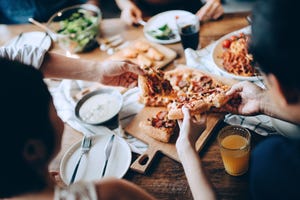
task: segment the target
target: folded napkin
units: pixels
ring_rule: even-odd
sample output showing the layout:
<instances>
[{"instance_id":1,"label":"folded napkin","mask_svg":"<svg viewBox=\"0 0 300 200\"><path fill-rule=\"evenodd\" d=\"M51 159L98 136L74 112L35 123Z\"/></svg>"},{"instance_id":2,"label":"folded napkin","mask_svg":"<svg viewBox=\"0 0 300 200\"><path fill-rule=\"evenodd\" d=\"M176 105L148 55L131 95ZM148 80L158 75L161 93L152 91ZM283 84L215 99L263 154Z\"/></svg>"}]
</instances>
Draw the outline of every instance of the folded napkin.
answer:
<instances>
[{"instance_id":1,"label":"folded napkin","mask_svg":"<svg viewBox=\"0 0 300 200\"><path fill-rule=\"evenodd\" d=\"M241 125L252 130L261 135L265 136L269 134L274 134L278 133L273 126L272 121L270 117L265 115L253 116L249 117L238 115L229 114L225 116L224 121L229 124L234 125ZM217 40L204 48L200 50L193 50L189 48L185 49L186 64L187 66L199 69L214 74L222 76L227 76L221 73L220 71L216 69L212 56L213 49ZM249 26L241 29L235 32L245 31L249 31ZM260 81L254 82L261 87L264 88L264 84Z\"/></svg>"},{"instance_id":2,"label":"folded napkin","mask_svg":"<svg viewBox=\"0 0 300 200\"><path fill-rule=\"evenodd\" d=\"M59 117L66 123L76 130L84 134L101 134L103 129L109 129L104 126L96 126L84 124L78 121L75 116L76 96L79 92L87 88L91 88L95 83L88 82L84 81L64 80L56 87L49 88L54 100L54 104L57 110ZM128 143L130 147L133 152L141 154L147 149L147 145L139 140L130 135L125 134L122 127L126 127L127 125L132 119L144 106L137 101L139 92L139 88L134 88L129 90L122 95L124 100L123 105L118 117L119 119L119 127L113 130L116 134L125 139Z\"/></svg>"}]
</instances>

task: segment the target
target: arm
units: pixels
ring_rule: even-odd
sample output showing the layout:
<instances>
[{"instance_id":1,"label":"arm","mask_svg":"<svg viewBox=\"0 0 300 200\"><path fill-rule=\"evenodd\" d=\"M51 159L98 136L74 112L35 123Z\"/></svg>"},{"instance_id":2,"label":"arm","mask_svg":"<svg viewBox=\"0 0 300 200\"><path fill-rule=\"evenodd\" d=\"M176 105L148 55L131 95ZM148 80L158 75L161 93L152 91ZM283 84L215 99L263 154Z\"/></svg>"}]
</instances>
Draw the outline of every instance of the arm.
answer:
<instances>
[{"instance_id":1,"label":"arm","mask_svg":"<svg viewBox=\"0 0 300 200\"><path fill-rule=\"evenodd\" d=\"M99 7L99 1L101 0L89 0L85 3L94 5L98 7Z\"/></svg>"},{"instance_id":2,"label":"arm","mask_svg":"<svg viewBox=\"0 0 300 200\"><path fill-rule=\"evenodd\" d=\"M130 25L135 24L139 24L139 20L143 19L142 18L142 13L141 11L132 1L128 0L116 0L116 2L121 11L121 19L125 22Z\"/></svg>"},{"instance_id":3,"label":"arm","mask_svg":"<svg viewBox=\"0 0 300 200\"><path fill-rule=\"evenodd\" d=\"M138 74L143 74L143 71L139 67L139 66L128 61L108 61L102 62L90 60L68 58L59 54L49 52L51 53L46 54L43 62L40 69L43 73L45 77L52 78L56 78L73 79L97 82L108 85L115 86L132 87L137 85L137 78Z\"/></svg>"},{"instance_id":4,"label":"arm","mask_svg":"<svg viewBox=\"0 0 300 200\"><path fill-rule=\"evenodd\" d=\"M237 105L226 105L225 110L229 112L244 115L250 115L265 114L277 118L295 123L300 123L299 118L299 114L296 107L295 108L291 107L288 108L286 105L276 102L277 101L276 97L274 98L269 90L265 90L252 83L244 81L245 82L240 82L232 86L232 87L227 93L227 95L232 95L237 96L241 98L241 102Z\"/></svg>"},{"instance_id":5,"label":"arm","mask_svg":"<svg viewBox=\"0 0 300 200\"><path fill-rule=\"evenodd\" d=\"M223 8L220 0L207 0L203 7L202 6L196 14L199 18L200 21L205 21L213 19L214 20L218 19L224 13L224 9Z\"/></svg>"},{"instance_id":6,"label":"arm","mask_svg":"<svg viewBox=\"0 0 300 200\"><path fill-rule=\"evenodd\" d=\"M178 138L176 142L176 147L178 154L183 166L186 176L194 198L196 200L201 200L199 199L207 200L216 199L212 184L210 182L204 170L199 156L195 149L195 144L200 134L204 131L206 127L205 122L206 124L206 116L201 117L200 121L195 122L191 117L189 112L187 108L183 107L184 118L182 122L179 122L180 126L180 133Z\"/></svg>"}]
</instances>

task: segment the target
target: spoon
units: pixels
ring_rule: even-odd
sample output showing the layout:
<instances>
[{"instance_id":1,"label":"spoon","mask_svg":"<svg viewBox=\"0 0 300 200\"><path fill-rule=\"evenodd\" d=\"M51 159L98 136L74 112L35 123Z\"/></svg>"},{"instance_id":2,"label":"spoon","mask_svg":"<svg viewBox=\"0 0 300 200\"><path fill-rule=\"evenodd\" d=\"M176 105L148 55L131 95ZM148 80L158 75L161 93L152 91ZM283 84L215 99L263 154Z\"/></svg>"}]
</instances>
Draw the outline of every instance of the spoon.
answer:
<instances>
[{"instance_id":1,"label":"spoon","mask_svg":"<svg viewBox=\"0 0 300 200\"><path fill-rule=\"evenodd\" d=\"M54 42L56 42L58 39L58 35L50 29L48 27L32 18L28 18L28 21L44 30L48 33Z\"/></svg>"}]
</instances>

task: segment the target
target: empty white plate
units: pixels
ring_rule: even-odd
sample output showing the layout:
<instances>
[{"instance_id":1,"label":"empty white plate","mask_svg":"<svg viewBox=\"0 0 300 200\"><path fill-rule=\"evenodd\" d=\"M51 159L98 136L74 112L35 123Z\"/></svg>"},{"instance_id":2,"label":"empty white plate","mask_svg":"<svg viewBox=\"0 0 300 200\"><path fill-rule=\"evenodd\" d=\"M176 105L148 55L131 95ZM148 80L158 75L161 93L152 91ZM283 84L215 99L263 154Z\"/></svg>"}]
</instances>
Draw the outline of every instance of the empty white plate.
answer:
<instances>
[{"instance_id":1,"label":"empty white plate","mask_svg":"<svg viewBox=\"0 0 300 200\"><path fill-rule=\"evenodd\" d=\"M80 180L89 181L93 181L101 179L102 170L103 170L105 162L105 148L111 136L112 132L113 131L107 130L107 133L101 133L104 135L93 135L92 146L89 152L83 155L76 175L75 182ZM116 135L110 157L109 158L106 170L105 175L106 176L121 178L125 175L130 165L131 161L131 151L129 146L126 141L122 138ZM81 140L73 145L67 150L62 159L60 165L60 173L61 177L65 184L69 184L73 172L76 164L80 156L81 150L80 148Z\"/></svg>"}]
</instances>

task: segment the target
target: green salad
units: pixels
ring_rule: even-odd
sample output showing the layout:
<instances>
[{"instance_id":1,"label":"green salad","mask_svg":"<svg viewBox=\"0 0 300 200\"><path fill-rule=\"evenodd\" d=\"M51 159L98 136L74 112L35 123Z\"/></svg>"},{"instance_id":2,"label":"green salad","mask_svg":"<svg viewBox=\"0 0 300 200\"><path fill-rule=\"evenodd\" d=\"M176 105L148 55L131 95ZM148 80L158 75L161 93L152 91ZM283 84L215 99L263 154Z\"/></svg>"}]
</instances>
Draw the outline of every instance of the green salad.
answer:
<instances>
[{"instance_id":1,"label":"green salad","mask_svg":"<svg viewBox=\"0 0 300 200\"><path fill-rule=\"evenodd\" d=\"M169 24L164 24L164 25L160 27L157 29L148 31L147 33L153 37L160 40L167 40L174 39L176 36L172 30L168 25Z\"/></svg>"},{"instance_id":2,"label":"green salad","mask_svg":"<svg viewBox=\"0 0 300 200\"><path fill-rule=\"evenodd\" d=\"M74 52L79 52L84 51L88 48L87 47L91 45L91 43L95 43L96 41L95 39L98 33L98 18L95 16L91 15L88 11L81 9L78 10L78 11L74 13L69 17L59 22L60 29L56 32L64 35L68 35L69 39L76 43L75 47Z\"/></svg>"}]
</instances>

